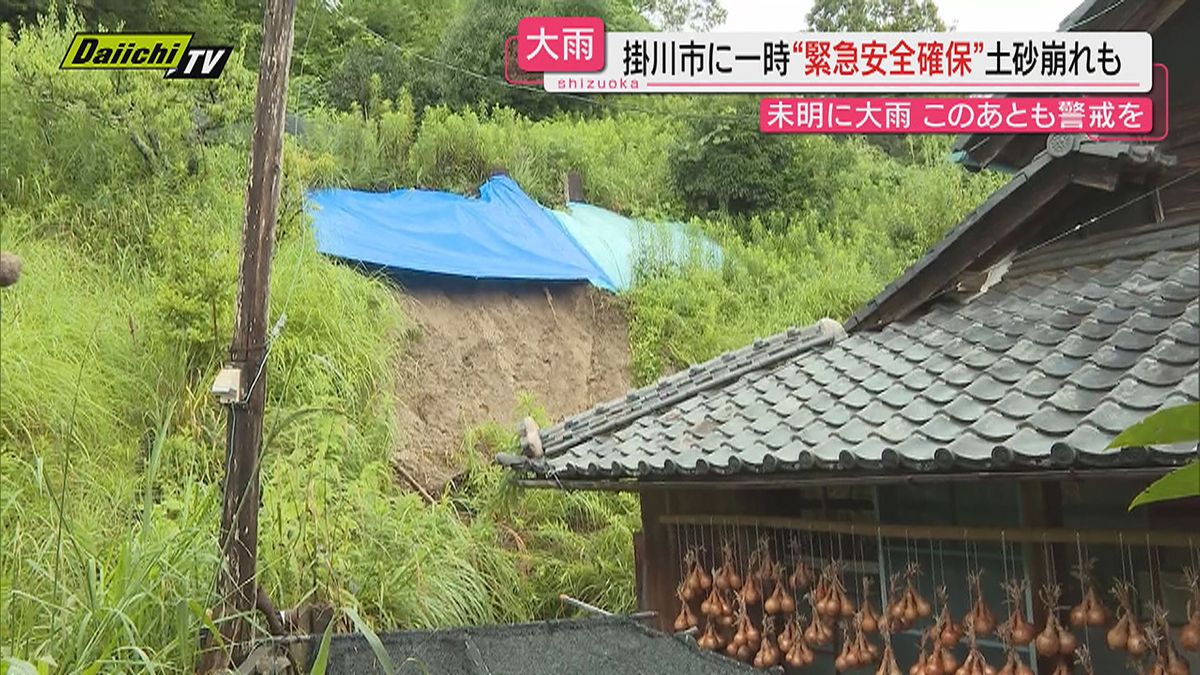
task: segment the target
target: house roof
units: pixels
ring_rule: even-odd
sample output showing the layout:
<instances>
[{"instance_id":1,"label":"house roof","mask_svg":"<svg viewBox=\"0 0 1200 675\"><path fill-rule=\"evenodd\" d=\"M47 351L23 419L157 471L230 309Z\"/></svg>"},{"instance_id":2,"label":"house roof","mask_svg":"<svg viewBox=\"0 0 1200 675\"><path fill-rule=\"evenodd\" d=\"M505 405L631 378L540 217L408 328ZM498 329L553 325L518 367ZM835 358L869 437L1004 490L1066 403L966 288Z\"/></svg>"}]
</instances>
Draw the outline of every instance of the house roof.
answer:
<instances>
[{"instance_id":1,"label":"house roof","mask_svg":"<svg viewBox=\"0 0 1200 675\"><path fill-rule=\"evenodd\" d=\"M1122 179L1139 178L1173 164L1175 159L1160 153L1152 147L1131 143L1083 141L1077 138L1061 137L1032 159L1028 164L951 230L921 258L848 319L845 329L876 328L913 311L930 298L940 293L961 274L974 267L990 265L1021 242L1020 237L1036 234L1030 223L1054 200L1065 201L1065 188L1074 184L1090 185L1107 182L1113 187Z\"/></svg>"},{"instance_id":2,"label":"house roof","mask_svg":"<svg viewBox=\"0 0 1200 675\"><path fill-rule=\"evenodd\" d=\"M469 627L428 631L406 631L381 634L380 640L397 668L396 675L480 675L510 673L525 675L641 674L651 672L667 675L734 675L757 672L744 664L700 650L692 639L665 635L626 618L603 617L501 626ZM366 639L360 635L336 635L331 642L327 673L334 675L384 672ZM315 640L311 652L315 656L318 646Z\"/></svg>"},{"instance_id":3,"label":"house roof","mask_svg":"<svg viewBox=\"0 0 1200 675\"><path fill-rule=\"evenodd\" d=\"M798 351L779 361L771 353L786 341L782 337L677 376L672 386L691 393L664 406L652 387L637 392L634 400L618 403L620 424L602 406L544 433L545 460L524 463L524 468L539 477L573 478L752 473L825 469L876 473L1172 465L1195 453L1195 446L1104 450L1115 434L1159 408L1197 400L1200 395L1200 304L1200 218L1097 237L1068 239L1016 259L1005 279L967 304L945 297L919 315L834 341L816 327L787 334ZM745 372L726 385L703 387L712 370L735 360Z\"/></svg>"}]
</instances>

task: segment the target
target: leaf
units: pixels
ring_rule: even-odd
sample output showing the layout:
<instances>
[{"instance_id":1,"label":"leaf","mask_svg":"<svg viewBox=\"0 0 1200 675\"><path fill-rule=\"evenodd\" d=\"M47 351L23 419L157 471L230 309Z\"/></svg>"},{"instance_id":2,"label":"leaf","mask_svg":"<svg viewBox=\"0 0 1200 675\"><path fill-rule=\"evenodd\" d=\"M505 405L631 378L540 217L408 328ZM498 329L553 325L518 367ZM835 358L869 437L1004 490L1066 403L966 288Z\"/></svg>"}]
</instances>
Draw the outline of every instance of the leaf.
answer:
<instances>
[{"instance_id":1,"label":"leaf","mask_svg":"<svg viewBox=\"0 0 1200 675\"><path fill-rule=\"evenodd\" d=\"M377 659L380 663L386 675L394 675L396 672L396 668L390 657L377 634L366 623L353 608L346 608L345 611L354 624L357 630L362 633L365 638L368 642Z\"/></svg>"},{"instance_id":2,"label":"leaf","mask_svg":"<svg viewBox=\"0 0 1200 675\"><path fill-rule=\"evenodd\" d=\"M312 667L310 671L310 675L324 675L328 665L330 646L334 623L331 621L327 626L323 636L317 653L314 659Z\"/></svg>"},{"instance_id":3,"label":"leaf","mask_svg":"<svg viewBox=\"0 0 1200 675\"><path fill-rule=\"evenodd\" d=\"M23 660L11 657L3 658L3 665L8 666L2 670L7 675L37 675L38 671L33 664Z\"/></svg>"},{"instance_id":4,"label":"leaf","mask_svg":"<svg viewBox=\"0 0 1200 675\"><path fill-rule=\"evenodd\" d=\"M1110 449L1134 446L1145 447L1178 443L1190 441L1200 441L1200 402L1160 410L1122 432L1108 445Z\"/></svg>"},{"instance_id":5,"label":"leaf","mask_svg":"<svg viewBox=\"0 0 1200 675\"><path fill-rule=\"evenodd\" d=\"M1128 507L1131 511L1135 508L1143 505L1183 498L1200 496L1200 459L1174 470L1152 483L1134 498Z\"/></svg>"}]
</instances>

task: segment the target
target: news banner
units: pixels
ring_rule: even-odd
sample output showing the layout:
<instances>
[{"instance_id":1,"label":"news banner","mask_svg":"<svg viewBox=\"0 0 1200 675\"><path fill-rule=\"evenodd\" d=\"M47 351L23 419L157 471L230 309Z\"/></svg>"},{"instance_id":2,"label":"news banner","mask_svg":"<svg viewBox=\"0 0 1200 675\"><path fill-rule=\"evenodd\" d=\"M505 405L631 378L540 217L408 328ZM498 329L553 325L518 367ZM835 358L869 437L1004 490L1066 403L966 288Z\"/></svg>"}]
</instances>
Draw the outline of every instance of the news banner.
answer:
<instances>
[{"instance_id":1,"label":"news banner","mask_svg":"<svg viewBox=\"0 0 1200 675\"><path fill-rule=\"evenodd\" d=\"M915 133L1082 134L1134 140L1165 133L1166 68L1153 62L1152 37L1144 32L965 33L657 33L607 32L601 20L593 17L527 17L505 45L505 75L512 84L537 85L549 92L568 94L677 94L681 93L768 94L759 102L760 131L767 133Z\"/></svg>"}]
</instances>

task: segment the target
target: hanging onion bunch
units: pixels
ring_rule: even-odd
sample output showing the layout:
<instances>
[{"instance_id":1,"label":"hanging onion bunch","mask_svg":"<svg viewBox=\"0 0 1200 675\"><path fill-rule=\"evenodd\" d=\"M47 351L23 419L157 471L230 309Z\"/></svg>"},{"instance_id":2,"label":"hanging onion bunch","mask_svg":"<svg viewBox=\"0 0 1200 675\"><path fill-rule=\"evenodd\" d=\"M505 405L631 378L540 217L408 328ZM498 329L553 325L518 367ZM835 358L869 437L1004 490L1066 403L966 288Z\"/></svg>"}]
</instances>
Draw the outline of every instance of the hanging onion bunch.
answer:
<instances>
[{"instance_id":1,"label":"hanging onion bunch","mask_svg":"<svg viewBox=\"0 0 1200 675\"><path fill-rule=\"evenodd\" d=\"M766 540L762 539L755 550L751 554L747 562L747 571L745 583L741 590L741 596L747 606L754 606L763 601L764 584L768 582L771 564Z\"/></svg>"},{"instance_id":2,"label":"hanging onion bunch","mask_svg":"<svg viewBox=\"0 0 1200 675\"><path fill-rule=\"evenodd\" d=\"M783 567L777 563L772 578L776 580L773 593L764 602L764 611L769 615L790 615L796 611L796 603L794 597L789 593L783 580Z\"/></svg>"},{"instance_id":3,"label":"hanging onion bunch","mask_svg":"<svg viewBox=\"0 0 1200 675\"><path fill-rule=\"evenodd\" d=\"M796 553L796 561L792 573L789 578L789 583L793 591L797 593L808 589L810 585L815 581L816 574L802 558ZM798 540L792 539L791 546L794 553L798 552L800 548Z\"/></svg>"},{"instance_id":4,"label":"hanging onion bunch","mask_svg":"<svg viewBox=\"0 0 1200 675\"><path fill-rule=\"evenodd\" d=\"M854 619L855 631L855 643L853 651L859 666L865 666L878 660L881 654L879 647L867 638L867 634L863 624L863 617L861 609Z\"/></svg>"},{"instance_id":5,"label":"hanging onion bunch","mask_svg":"<svg viewBox=\"0 0 1200 675\"><path fill-rule=\"evenodd\" d=\"M991 610L985 602L981 582L983 571L979 570L968 575L968 579L974 598L973 604L964 617L963 622L964 633L971 628L978 636L985 636L990 634L995 630L996 620Z\"/></svg>"},{"instance_id":6,"label":"hanging onion bunch","mask_svg":"<svg viewBox=\"0 0 1200 675\"><path fill-rule=\"evenodd\" d=\"M878 649L867 640L861 626L861 622L856 620L853 633L848 625L843 624L843 644L841 652L835 660L835 669L840 673L870 664L878 657Z\"/></svg>"},{"instance_id":7,"label":"hanging onion bunch","mask_svg":"<svg viewBox=\"0 0 1200 675\"><path fill-rule=\"evenodd\" d=\"M841 572L843 565L840 561L833 560L825 567L814 593L816 597L816 609L822 619L829 623L835 622L840 618L849 618L855 615L855 607L853 601L849 598L842 580Z\"/></svg>"},{"instance_id":8,"label":"hanging onion bunch","mask_svg":"<svg viewBox=\"0 0 1200 675\"><path fill-rule=\"evenodd\" d=\"M935 629L932 627L924 634L932 648L922 664L922 675L949 675L955 673L959 665L952 648L945 647L938 638Z\"/></svg>"},{"instance_id":9,"label":"hanging onion bunch","mask_svg":"<svg viewBox=\"0 0 1200 675\"><path fill-rule=\"evenodd\" d=\"M824 620L819 611L816 596L816 589L808 594L811 611L811 622L803 633L804 642L814 647L823 646L829 644L833 638L832 626Z\"/></svg>"},{"instance_id":10,"label":"hanging onion bunch","mask_svg":"<svg viewBox=\"0 0 1200 675\"><path fill-rule=\"evenodd\" d=\"M785 621L784 629L780 633L777 639L777 643L780 649L786 655L797 640L802 640L803 636L803 630L801 623L800 615L795 613Z\"/></svg>"},{"instance_id":11,"label":"hanging onion bunch","mask_svg":"<svg viewBox=\"0 0 1200 675\"><path fill-rule=\"evenodd\" d=\"M1023 606L1024 597L1028 588L1028 583L1025 579L1019 580L1014 579L1004 584L1004 588L1010 608L1010 613L1003 625L1004 629L1013 645L1023 647L1028 645L1033 641L1036 631L1034 626L1026 618Z\"/></svg>"},{"instance_id":12,"label":"hanging onion bunch","mask_svg":"<svg viewBox=\"0 0 1200 675\"><path fill-rule=\"evenodd\" d=\"M790 668L802 668L812 663L815 659L815 655L804 638L802 626L803 618L797 613L791 619L778 641L779 647L785 653L784 660Z\"/></svg>"},{"instance_id":13,"label":"hanging onion bunch","mask_svg":"<svg viewBox=\"0 0 1200 675\"><path fill-rule=\"evenodd\" d=\"M934 626L934 632L931 636L937 639L944 648L951 649L959 643L963 635L962 629L957 623L953 621L949 606L947 590L945 585L935 589L935 595L941 609Z\"/></svg>"},{"instance_id":14,"label":"hanging onion bunch","mask_svg":"<svg viewBox=\"0 0 1200 675\"><path fill-rule=\"evenodd\" d=\"M722 545L722 565L714 575L714 583L716 587L723 591L730 590L736 591L742 588L743 584L743 580L736 570L733 548L731 542L725 541Z\"/></svg>"},{"instance_id":15,"label":"hanging onion bunch","mask_svg":"<svg viewBox=\"0 0 1200 675\"><path fill-rule=\"evenodd\" d=\"M1134 588L1130 583L1123 581L1117 581L1111 591L1118 604L1118 618L1116 624L1106 633L1106 641L1109 648L1115 651L1125 651L1135 658L1140 657L1147 653L1149 647L1145 631L1139 623L1136 614L1134 600Z\"/></svg>"},{"instance_id":16,"label":"hanging onion bunch","mask_svg":"<svg viewBox=\"0 0 1200 675\"><path fill-rule=\"evenodd\" d=\"M716 630L716 624L710 620L706 626L704 633L697 641L698 646L709 651L717 651L724 647L726 643L720 632Z\"/></svg>"},{"instance_id":17,"label":"hanging onion bunch","mask_svg":"<svg viewBox=\"0 0 1200 675\"><path fill-rule=\"evenodd\" d=\"M1180 634L1180 643L1183 649L1192 652L1200 652L1200 570L1192 568L1185 568L1184 577L1187 585L1190 589L1190 597L1187 603L1187 622L1182 628Z\"/></svg>"},{"instance_id":18,"label":"hanging onion bunch","mask_svg":"<svg viewBox=\"0 0 1200 675\"><path fill-rule=\"evenodd\" d=\"M1170 637L1169 626L1167 619L1167 611L1161 606L1151 607L1152 625L1147 632L1147 638L1154 648L1154 658L1148 670L1145 671L1146 675L1190 675L1190 667L1187 660L1179 653Z\"/></svg>"},{"instance_id":19,"label":"hanging onion bunch","mask_svg":"<svg viewBox=\"0 0 1200 675\"><path fill-rule=\"evenodd\" d=\"M907 628L903 620L903 611L896 613L895 608L903 603L905 588L902 582L904 573L892 573L889 579L889 592L887 602L883 614L886 622L886 626L890 631L898 632Z\"/></svg>"},{"instance_id":20,"label":"hanging onion bunch","mask_svg":"<svg viewBox=\"0 0 1200 675\"><path fill-rule=\"evenodd\" d=\"M750 620L745 604L739 596L738 601L737 617L733 637L725 648L726 655L750 663L760 648L761 634Z\"/></svg>"},{"instance_id":21,"label":"hanging onion bunch","mask_svg":"<svg viewBox=\"0 0 1200 675\"><path fill-rule=\"evenodd\" d=\"M891 641L891 635L885 625L881 630L884 643L884 648L880 660L880 664L874 675L904 675L897 662Z\"/></svg>"},{"instance_id":22,"label":"hanging onion bunch","mask_svg":"<svg viewBox=\"0 0 1200 675\"><path fill-rule=\"evenodd\" d=\"M920 618L932 616L932 606L917 590L917 579L920 574L920 565L914 562L909 564L904 575L906 580L906 586L900 594L895 594L895 577L893 577L893 600L888 609L888 615L894 627L907 628L913 625Z\"/></svg>"},{"instance_id":23,"label":"hanging onion bunch","mask_svg":"<svg viewBox=\"0 0 1200 675\"><path fill-rule=\"evenodd\" d=\"M775 569L774 561L771 555L769 539L764 536L759 539L756 550L757 562L757 566L751 563L756 579L761 583L765 583L773 578Z\"/></svg>"},{"instance_id":24,"label":"hanging onion bunch","mask_svg":"<svg viewBox=\"0 0 1200 675\"><path fill-rule=\"evenodd\" d=\"M1018 652L1011 626L1011 622L1007 622L999 627L997 631L1006 649L1006 658L1004 666L998 671L996 675L1034 675L1031 667L1025 663ZM1006 589L1016 585L1023 592L1025 584L1013 581L1006 585Z\"/></svg>"},{"instance_id":25,"label":"hanging onion bunch","mask_svg":"<svg viewBox=\"0 0 1200 675\"><path fill-rule=\"evenodd\" d=\"M1014 647L1009 649L1005 665L998 671L998 675L1033 675L1032 669L1021 658Z\"/></svg>"},{"instance_id":26,"label":"hanging onion bunch","mask_svg":"<svg viewBox=\"0 0 1200 675\"><path fill-rule=\"evenodd\" d=\"M917 658L908 671L909 675L924 675L926 666L930 660L931 656L930 647L933 642L929 632L923 632L920 640Z\"/></svg>"},{"instance_id":27,"label":"hanging onion bunch","mask_svg":"<svg viewBox=\"0 0 1200 675\"><path fill-rule=\"evenodd\" d=\"M1073 574L1081 583L1081 602L1069 611L1069 622L1072 627L1081 628L1086 626L1099 627L1107 625L1111 619L1111 614L1098 595L1096 590L1091 572L1095 563L1095 558L1085 561L1081 561Z\"/></svg>"},{"instance_id":28,"label":"hanging onion bunch","mask_svg":"<svg viewBox=\"0 0 1200 675\"><path fill-rule=\"evenodd\" d=\"M733 606L727 596L728 591L722 591L717 585L713 584L708 596L700 603L700 613L709 619L709 623L727 627L733 625L734 621Z\"/></svg>"},{"instance_id":29,"label":"hanging onion bunch","mask_svg":"<svg viewBox=\"0 0 1200 675\"><path fill-rule=\"evenodd\" d=\"M959 666L957 659L952 650L944 647L935 636L932 626L929 630L922 632L921 645L917 660L909 670L910 675L953 675Z\"/></svg>"},{"instance_id":30,"label":"hanging onion bunch","mask_svg":"<svg viewBox=\"0 0 1200 675\"><path fill-rule=\"evenodd\" d=\"M684 556L683 561L684 573L681 583L684 599L689 602L698 597L701 597L704 590L701 584L701 578L696 574L697 560L697 555L695 549L689 549Z\"/></svg>"},{"instance_id":31,"label":"hanging onion bunch","mask_svg":"<svg viewBox=\"0 0 1200 675\"><path fill-rule=\"evenodd\" d=\"M1075 635L1068 629L1061 624L1058 618L1059 602L1061 595L1061 587L1056 584L1048 584L1040 590L1040 596L1044 604L1047 617L1045 627L1036 637L1034 641L1037 652L1045 658L1051 658L1055 656L1067 657L1073 654L1078 644Z\"/></svg>"},{"instance_id":32,"label":"hanging onion bunch","mask_svg":"<svg viewBox=\"0 0 1200 675\"><path fill-rule=\"evenodd\" d=\"M946 631L956 630L947 608L947 599L945 587L935 588L935 595L942 604L943 610L936 621L923 632L921 640L922 648L911 672L915 671L915 675L949 675L954 673L959 665L952 647L959 641L957 636L944 642L942 637ZM925 645L929 645L929 649L925 650Z\"/></svg>"},{"instance_id":33,"label":"hanging onion bunch","mask_svg":"<svg viewBox=\"0 0 1200 675\"><path fill-rule=\"evenodd\" d=\"M689 603L689 599L686 594L687 590L687 584L685 580L679 586L677 590L677 597L681 603L681 607L673 625L675 631L681 632L698 626L698 620L696 615L691 608Z\"/></svg>"},{"instance_id":34,"label":"hanging onion bunch","mask_svg":"<svg viewBox=\"0 0 1200 675\"><path fill-rule=\"evenodd\" d=\"M752 663L755 667L764 669L773 667L779 664L783 656L780 649L776 644L774 638L774 626L773 622L769 621L763 627L760 646L754 657Z\"/></svg>"},{"instance_id":35,"label":"hanging onion bunch","mask_svg":"<svg viewBox=\"0 0 1200 675\"><path fill-rule=\"evenodd\" d=\"M959 658L954 656L954 645L942 644L942 631L955 622L949 620L949 613L943 613L922 635L922 642L928 641L931 646L930 654L925 656L924 661L918 661L922 670L922 675L951 675L959 666ZM942 602L946 602L946 587L942 587L934 592ZM943 621L947 623L946 627L942 625Z\"/></svg>"},{"instance_id":36,"label":"hanging onion bunch","mask_svg":"<svg viewBox=\"0 0 1200 675\"><path fill-rule=\"evenodd\" d=\"M969 648L968 654L959 668L953 671L954 675L997 675L997 671L994 667L987 663L979 650L977 642L977 636L973 629L968 628L967 633Z\"/></svg>"}]
</instances>

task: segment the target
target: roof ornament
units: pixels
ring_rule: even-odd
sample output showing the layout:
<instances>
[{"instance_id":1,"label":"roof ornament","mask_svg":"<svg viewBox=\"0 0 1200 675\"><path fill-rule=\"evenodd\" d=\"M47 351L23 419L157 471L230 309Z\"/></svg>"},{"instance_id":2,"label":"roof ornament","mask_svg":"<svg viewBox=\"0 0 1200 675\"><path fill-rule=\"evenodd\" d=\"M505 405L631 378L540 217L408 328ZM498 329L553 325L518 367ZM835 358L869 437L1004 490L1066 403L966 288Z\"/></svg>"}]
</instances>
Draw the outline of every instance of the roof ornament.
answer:
<instances>
[{"instance_id":1,"label":"roof ornament","mask_svg":"<svg viewBox=\"0 0 1200 675\"><path fill-rule=\"evenodd\" d=\"M816 322L816 326L821 336L832 338L835 342L846 337L847 333L841 323L829 317L823 317Z\"/></svg>"},{"instance_id":2,"label":"roof ornament","mask_svg":"<svg viewBox=\"0 0 1200 675\"><path fill-rule=\"evenodd\" d=\"M518 430L520 446L523 455L528 458L533 459L540 459L544 454L541 436L539 427L535 421L530 417L525 417L521 422Z\"/></svg>"},{"instance_id":3,"label":"roof ornament","mask_svg":"<svg viewBox=\"0 0 1200 675\"><path fill-rule=\"evenodd\" d=\"M1081 135L1073 134L1050 134L1046 141L1046 150L1052 157L1059 158L1064 157L1078 149L1082 139Z\"/></svg>"}]
</instances>

